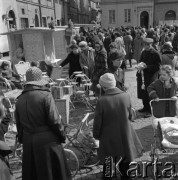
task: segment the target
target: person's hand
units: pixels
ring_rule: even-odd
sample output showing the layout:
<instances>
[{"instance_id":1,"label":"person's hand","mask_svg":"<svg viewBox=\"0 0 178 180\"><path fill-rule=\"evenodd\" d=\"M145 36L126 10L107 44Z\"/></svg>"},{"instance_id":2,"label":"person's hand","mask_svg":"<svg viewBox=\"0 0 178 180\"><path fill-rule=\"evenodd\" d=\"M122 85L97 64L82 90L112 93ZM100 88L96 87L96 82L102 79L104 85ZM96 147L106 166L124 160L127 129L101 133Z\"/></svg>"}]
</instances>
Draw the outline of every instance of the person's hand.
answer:
<instances>
[{"instance_id":1,"label":"person's hand","mask_svg":"<svg viewBox=\"0 0 178 180\"><path fill-rule=\"evenodd\" d=\"M8 88L11 88L11 86L8 80L6 78L4 79L6 84Z\"/></svg>"},{"instance_id":2,"label":"person's hand","mask_svg":"<svg viewBox=\"0 0 178 180\"><path fill-rule=\"evenodd\" d=\"M83 66L83 67L86 71L88 68L87 66Z\"/></svg>"},{"instance_id":3,"label":"person's hand","mask_svg":"<svg viewBox=\"0 0 178 180\"><path fill-rule=\"evenodd\" d=\"M159 101L159 98L157 98L153 99L157 102Z\"/></svg>"}]
</instances>

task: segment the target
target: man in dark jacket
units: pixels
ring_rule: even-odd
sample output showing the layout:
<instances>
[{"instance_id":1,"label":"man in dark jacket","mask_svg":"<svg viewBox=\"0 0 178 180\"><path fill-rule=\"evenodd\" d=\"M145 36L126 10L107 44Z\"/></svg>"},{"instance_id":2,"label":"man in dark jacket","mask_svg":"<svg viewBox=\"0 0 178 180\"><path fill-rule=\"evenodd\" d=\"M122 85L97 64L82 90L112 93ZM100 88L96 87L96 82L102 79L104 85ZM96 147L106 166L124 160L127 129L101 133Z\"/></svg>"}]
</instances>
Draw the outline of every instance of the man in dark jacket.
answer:
<instances>
[{"instance_id":1,"label":"man in dark jacket","mask_svg":"<svg viewBox=\"0 0 178 180\"><path fill-rule=\"evenodd\" d=\"M72 49L72 52L68 54L68 56L66 58L60 65L62 67L68 64L69 64L69 76L70 78L72 74L76 71L80 71L82 70L79 62L79 57L80 59L79 53L79 49L77 45L72 45L71 44L70 49Z\"/></svg>"},{"instance_id":2,"label":"man in dark jacket","mask_svg":"<svg viewBox=\"0 0 178 180\"><path fill-rule=\"evenodd\" d=\"M139 112L143 112L150 113L149 97L148 95L147 88L152 82L158 78L158 73L161 63L161 58L158 52L152 47L153 39L149 38L145 38L144 41L144 49L141 54L140 61L140 65L138 66L137 77L137 88L138 98L141 99L142 99L143 105L144 106L143 109L140 109Z\"/></svg>"}]
</instances>

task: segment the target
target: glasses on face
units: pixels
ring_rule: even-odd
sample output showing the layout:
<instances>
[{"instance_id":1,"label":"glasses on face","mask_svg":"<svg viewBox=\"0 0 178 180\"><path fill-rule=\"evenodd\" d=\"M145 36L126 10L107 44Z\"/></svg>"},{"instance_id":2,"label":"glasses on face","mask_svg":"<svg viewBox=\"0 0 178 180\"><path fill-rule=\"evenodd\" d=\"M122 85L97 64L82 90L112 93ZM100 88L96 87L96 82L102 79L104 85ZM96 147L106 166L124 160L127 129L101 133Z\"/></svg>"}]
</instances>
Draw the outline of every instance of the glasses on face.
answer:
<instances>
[{"instance_id":1,"label":"glasses on face","mask_svg":"<svg viewBox=\"0 0 178 180\"><path fill-rule=\"evenodd\" d=\"M95 48L100 48L100 46L96 45L95 44Z\"/></svg>"}]
</instances>

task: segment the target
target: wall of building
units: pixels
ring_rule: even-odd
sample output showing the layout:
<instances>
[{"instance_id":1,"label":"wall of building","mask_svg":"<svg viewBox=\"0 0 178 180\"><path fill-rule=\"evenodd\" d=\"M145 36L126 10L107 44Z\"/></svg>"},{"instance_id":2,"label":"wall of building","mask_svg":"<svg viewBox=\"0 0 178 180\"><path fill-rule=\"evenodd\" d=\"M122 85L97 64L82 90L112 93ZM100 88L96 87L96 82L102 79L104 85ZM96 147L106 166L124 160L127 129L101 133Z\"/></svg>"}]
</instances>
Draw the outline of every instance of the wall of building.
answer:
<instances>
[{"instance_id":1,"label":"wall of building","mask_svg":"<svg viewBox=\"0 0 178 180\"><path fill-rule=\"evenodd\" d=\"M28 27L35 27L35 15L37 15L39 23L39 27L40 25L40 21L39 6L36 6L32 4L23 3L21 2L17 2L18 11L19 25L20 28L24 28L25 27L21 24L24 22L22 22L24 18L28 19Z\"/></svg>"},{"instance_id":2,"label":"wall of building","mask_svg":"<svg viewBox=\"0 0 178 180\"><path fill-rule=\"evenodd\" d=\"M140 16L143 11L144 11L148 12L149 16L149 26L152 25L153 25L153 2L147 1L142 1L133 3L133 1L116 1L112 0L111 3L109 0L105 0L101 2L102 15L101 19L103 20L101 21L102 27L106 27L104 28L110 27L114 27L125 26L123 27L130 26L140 26ZM111 24L109 22L109 10L115 10L115 23ZM131 19L130 17L131 21L129 22L125 22L125 9L130 9Z\"/></svg>"},{"instance_id":3,"label":"wall of building","mask_svg":"<svg viewBox=\"0 0 178 180\"><path fill-rule=\"evenodd\" d=\"M14 12L15 16L15 20L16 28L19 28L18 23L19 25L18 16L18 12L16 4L16 1L12 0L4 1L1 0L0 3L0 33L4 33L5 32L10 31L9 22L6 18L7 18L10 10L12 10ZM4 35L0 35L0 53L6 52L9 51L8 43L7 38L8 37Z\"/></svg>"},{"instance_id":4,"label":"wall of building","mask_svg":"<svg viewBox=\"0 0 178 180\"><path fill-rule=\"evenodd\" d=\"M172 10L176 12L176 20L178 20L178 2L176 3L175 1L174 3L158 4L156 4L155 9L155 21L156 25L158 25L160 20L163 21L165 20L165 16L166 12L169 12L167 11Z\"/></svg>"}]
</instances>

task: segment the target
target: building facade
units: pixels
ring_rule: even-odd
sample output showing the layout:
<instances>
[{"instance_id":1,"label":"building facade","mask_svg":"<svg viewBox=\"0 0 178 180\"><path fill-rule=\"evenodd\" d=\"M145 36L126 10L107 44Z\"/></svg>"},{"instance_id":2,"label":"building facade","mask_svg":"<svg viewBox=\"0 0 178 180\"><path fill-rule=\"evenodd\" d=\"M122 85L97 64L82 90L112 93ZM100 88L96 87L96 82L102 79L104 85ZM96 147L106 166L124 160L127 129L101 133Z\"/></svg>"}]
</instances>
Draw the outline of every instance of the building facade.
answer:
<instances>
[{"instance_id":1,"label":"building facade","mask_svg":"<svg viewBox=\"0 0 178 180\"><path fill-rule=\"evenodd\" d=\"M16 1L12 0L4 1L5 0L0 0L0 33L6 32L12 29L18 29L19 27L18 11ZM7 36L1 36L0 34L0 53L3 53L9 51L8 45Z\"/></svg>"},{"instance_id":2,"label":"building facade","mask_svg":"<svg viewBox=\"0 0 178 180\"><path fill-rule=\"evenodd\" d=\"M105 27L131 26L135 26L148 27L158 25L161 23L165 23L165 20L170 22L168 23L173 23L171 20L175 21L174 23L177 23L175 20L178 20L178 0L101 0L102 18L102 26Z\"/></svg>"},{"instance_id":3,"label":"building facade","mask_svg":"<svg viewBox=\"0 0 178 180\"><path fill-rule=\"evenodd\" d=\"M172 25L173 24L178 25L178 0L155 0L155 25L162 24Z\"/></svg>"}]
</instances>

